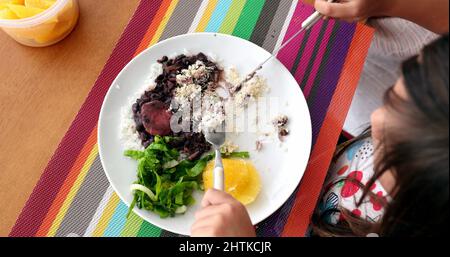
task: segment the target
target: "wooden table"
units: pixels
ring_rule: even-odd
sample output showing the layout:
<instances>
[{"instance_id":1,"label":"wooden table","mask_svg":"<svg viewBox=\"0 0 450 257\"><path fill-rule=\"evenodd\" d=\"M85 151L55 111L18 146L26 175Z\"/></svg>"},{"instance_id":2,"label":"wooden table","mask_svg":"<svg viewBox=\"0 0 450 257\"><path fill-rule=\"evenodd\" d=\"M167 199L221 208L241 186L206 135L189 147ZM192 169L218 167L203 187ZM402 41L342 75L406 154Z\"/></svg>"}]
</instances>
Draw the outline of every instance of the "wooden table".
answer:
<instances>
[{"instance_id":1,"label":"wooden table","mask_svg":"<svg viewBox=\"0 0 450 257\"><path fill-rule=\"evenodd\" d=\"M19 45L5 34L0 31L0 221L0 236L7 236L10 230L48 162L81 106L130 18L140 0L112 1L104 1L80 0L80 21L71 35L59 44L45 48L31 48Z\"/></svg>"}]
</instances>

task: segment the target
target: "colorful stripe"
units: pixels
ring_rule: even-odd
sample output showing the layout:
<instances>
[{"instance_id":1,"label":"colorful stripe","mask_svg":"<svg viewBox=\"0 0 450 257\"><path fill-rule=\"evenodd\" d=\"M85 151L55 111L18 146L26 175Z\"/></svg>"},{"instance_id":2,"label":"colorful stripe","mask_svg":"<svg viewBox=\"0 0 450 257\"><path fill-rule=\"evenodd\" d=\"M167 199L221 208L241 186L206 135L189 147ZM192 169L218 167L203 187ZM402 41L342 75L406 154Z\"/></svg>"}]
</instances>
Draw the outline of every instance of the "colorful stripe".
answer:
<instances>
[{"instance_id":1,"label":"colorful stripe","mask_svg":"<svg viewBox=\"0 0 450 257\"><path fill-rule=\"evenodd\" d=\"M137 235L139 237L159 237L161 234L161 229L145 221L144 221Z\"/></svg>"},{"instance_id":2,"label":"colorful stripe","mask_svg":"<svg viewBox=\"0 0 450 257\"><path fill-rule=\"evenodd\" d=\"M169 20L165 27L162 35L158 41L161 41L166 39L177 35L184 34L189 31L191 25L195 18L197 10L199 9L201 4L202 4L202 0L191 0L187 1L185 0L180 1L171 15L176 18Z\"/></svg>"},{"instance_id":3,"label":"colorful stripe","mask_svg":"<svg viewBox=\"0 0 450 257\"><path fill-rule=\"evenodd\" d=\"M103 236L108 237L115 237L119 236L126 223L126 216L128 209L128 208L121 200L120 202L116 208L112 217L103 235Z\"/></svg>"},{"instance_id":4,"label":"colorful stripe","mask_svg":"<svg viewBox=\"0 0 450 257\"><path fill-rule=\"evenodd\" d=\"M109 186L106 191L101 200L86 230L83 235L84 237L88 237L93 236L95 230L100 221L110 199L114 193L113 187Z\"/></svg>"},{"instance_id":5,"label":"colorful stripe","mask_svg":"<svg viewBox=\"0 0 450 257\"><path fill-rule=\"evenodd\" d=\"M232 0L222 0L217 3L217 4L214 12L211 17L209 22L205 30L205 32L217 32L226 16L227 13L232 3Z\"/></svg>"},{"instance_id":6,"label":"colorful stripe","mask_svg":"<svg viewBox=\"0 0 450 257\"><path fill-rule=\"evenodd\" d=\"M142 225L143 221L140 217L133 212L132 212L127 220L125 225L120 235L122 237L136 237Z\"/></svg>"},{"instance_id":7,"label":"colorful stripe","mask_svg":"<svg viewBox=\"0 0 450 257\"><path fill-rule=\"evenodd\" d=\"M320 64L317 62L313 62L315 63L309 62L308 67L304 73L303 72L304 77L302 80L301 84L301 88L302 88L306 98L307 97L308 97L310 93L312 87L317 74L319 72L319 68ZM314 51L317 54L314 54L315 58L319 59L323 59L324 54L325 54L327 43L330 38L332 31L334 21L330 21L327 23L329 23L323 36L323 37L318 39L319 44L316 45ZM308 78L306 84L304 84L305 78ZM299 76L299 74L297 75L295 76Z\"/></svg>"},{"instance_id":8,"label":"colorful stripe","mask_svg":"<svg viewBox=\"0 0 450 257\"><path fill-rule=\"evenodd\" d=\"M91 134L88 139L70 172L58 193L48 212L43 221L36 234L36 236L46 236L52 224L52 223L61 207L71 188L78 176L84 163L85 163L93 147L96 143L97 139L97 133L95 129Z\"/></svg>"},{"instance_id":9,"label":"colorful stripe","mask_svg":"<svg viewBox=\"0 0 450 257\"><path fill-rule=\"evenodd\" d=\"M218 4L219 0L210 0L203 15L203 16L200 21L196 30L196 32L202 32L206 31L206 29L211 19Z\"/></svg>"},{"instance_id":10,"label":"colorful stripe","mask_svg":"<svg viewBox=\"0 0 450 257\"><path fill-rule=\"evenodd\" d=\"M98 149L96 144L94 148L91 152L85 163L82 168L80 173L77 178L62 206L61 207L59 212L52 224L47 235L48 236L54 236L56 233L57 228L58 228L61 223L64 216L65 216L68 209L78 191L86 176L88 171L90 168L94 160L98 154Z\"/></svg>"},{"instance_id":11,"label":"colorful stripe","mask_svg":"<svg viewBox=\"0 0 450 257\"><path fill-rule=\"evenodd\" d=\"M294 59L292 53L298 53L301 45L304 39L305 33L298 36L288 45L280 51L277 57L284 64L288 70L291 70L293 66L296 59L297 55L294 55ZM283 42L293 36L297 31L301 29L301 23L314 11L303 3L299 3L296 7L292 20L286 33L285 38Z\"/></svg>"},{"instance_id":12,"label":"colorful stripe","mask_svg":"<svg viewBox=\"0 0 450 257\"><path fill-rule=\"evenodd\" d=\"M294 0L291 6L287 15L287 17L282 27L280 34L280 36L277 41L275 45L274 49L278 49L282 44L285 40L285 37L290 26L290 25L294 20L294 15L298 5L301 4L300 0ZM280 57L278 54L277 56L278 60Z\"/></svg>"},{"instance_id":13,"label":"colorful stripe","mask_svg":"<svg viewBox=\"0 0 450 257\"><path fill-rule=\"evenodd\" d=\"M220 33L228 34L232 33L237 23L242 11L246 1L238 0L233 0L233 1L227 14L219 30Z\"/></svg>"},{"instance_id":14,"label":"colorful stripe","mask_svg":"<svg viewBox=\"0 0 450 257\"><path fill-rule=\"evenodd\" d=\"M312 39L310 39L312 29L310 30L309 30L304 33L303 34L304 37L298 51L298 54L297 54L291 67L290 70L291 73L295 73L295 72L299 66L300 62L301 59L305 59L301 57L303 56L303 55L307 45ZM313 29L317 29L316 25Z\"/></svg>"},{"instance_id":15,"label":"colorful stripe","mask_svg":"<svg viewBox=\"0 0 450 257\"><path fill-rule=\"evenodd\" d=\"M281 0L270 0L272 1L267 1L265 5L263 7L259 16L259 18L255 26L253 33L251 34L250 41L258 45L262 46L266 38L269 34L269 30L276 13L274 10L278 10L278 8L281 2ZM272 31L273 34L276 31Z\"/></svg>"},{"instance_id":16,"label":"colorful stripe","mask_svg":"<svg viewBox=\"0 0 450 257\"><path fill-rule=\"evenodd\" d=\"M105 230L106 230L109 223L109 222L113 216L116 209L120 201L119 197L115 194L112 194L111 198L110 198L100 219L97 225L97 226L92 234L92 236L97 237L104 235Z\"/></svg>"},{"instance_id":17,"label":"colorful stripe","mask_svg":"<svg viewBox=\"0 0 450 257\"><path fill-rule=\"evenodd\" d=\"M239 19L233 32L233 35L249 40L254 30L257 21L259 17L266 0L247 0L247 1L242 11L242 13Z\"/></svg>"},{"instance_id":18,"label":"colorful stripe","mask_svg":"<svg viewBox=\"0 0 450 257\"><path fill-rule=\"evenodd\" d=\"M320 46L321 43L327 29L331 32L333 26L329 26L328 21L322 22L324 21L319 21L315 26L308 31L308 40L304 41L305 42L302 52L301 57L297 59L292 69L292 73L294 73L294 76L297 81L301 81L300 86L302 89L303 80L314 74L305 73L309 67L309 65L316 63L318 48L315 46Z\"/></svg>"},{"instance_id":19,"label":"colorful stripe","mask_svg":"<svg viewBox=\"0 0 450 257\"><path fill-rule=\"evenodd\" d=\"M152 38L148 47L158 42L165 28L175 9L179 1L180 0L172 0L163 18L160 23L158 28Z\"/></svg>"},{"instance_id":20,"label":"colorful stripe","mask_svg":"<svg viewBox=\"0 0 450 257\"><path fill-rule=\"evenodd\" d=\"M280 3L271 24L267 34L265 40L262 45L263 48L272 53L278 41L283 39L290 21L292 17L297 4L299 0L284 0L280 2Z\"/></svg>"},{"instance_id":21,"label":"colorful stripe","mask_svg":"<svg viewBox=\"0 0 450 257\"><path fill-rule=\"evenodd\" d=\"M312 155L301 184L297 193L297 201L295 202L284 229L283 236L292 236L305 235L308 227L312 211L315 207L323 183L317 183L317 181L324 181L327 171L333 155L337 139L340 133L340 129L343 125L355 91L362 71L366 56L372 40L373 31L367 27L360 25L357 26L353 41L347 54L341 76L337 86L336 92L332 100L317 142L314 148ZM308 194L309 197L300 197Z\"/></svg>"},{"instance_id":22,"label":"colorful stripe","mask_svg":"<svg viewBox=\"0 0 450 257\"><path fill-rule=\"evenodd\" d=\"M250 40L271 52L297 30L304 19L314 9L296 0L142 0L138 8L71 127L58 148L11 232L10 236L57 236L78 235L86 236L165 237L178 235L165 231L143 220L133 212L128 220L124 217L128 208L118 197L108 183L97 154L96 135L96 124L102 100L113 80L131 58L161 40L177 35L197 31L221 32L235 35ZM349 24L321 21L310 32L300 36L277 56L292 71L307 97L313 120L314 148L308 168L299 188L283 207L259 226L257 233L263 236L283 236L303 235L320 189L318 181L322 181L332 152L330 145L335 143L357 83L364 59L370 42L371 30L361 25L357 27Z\"/></svg>"},{"instance_id":23,"label":"colorful stripe","mask_svg":"<svg viewBox=\"0 0 450 257\"><path fill-rule=\"evenodd\" d=\"M71 234L83 235L87 229L92 216L95 214L97 208L101 202L104 194L109 186L109 182L104 174L101 164L99 156L97 155L88 172L81 186L69 207L55 235L60 237L67 235L66 231L70 231Z\"/></svg>"},{"instance_id":24,"label":"colorful stripe","mask_svg":"<svg viewBox=\"0 0 450 257\"><path fill-rule=\"evenodd\" d=\"M204 16L205 16L209 6L210 6L211 1L207 0L203 0L201 5L200 6L194 19L188 32L189 33L197 32L196 31L198 27L199 27L202 20Z\"/></svg>"},{"instance_id":25,"label":"colorful stripe","mask_svg":"<svg viewBox=\"0 0 450 257\"><path fill-rule=\"evenodd\" d=\"M341 23L339 31L336 35L339 35L339 43L333 44L337 40L337 36L331 38L330 41L331 45L328 48L324 58L327 62L318 74L316 82L307 100L311 112L312 132L313 144L314 146L325 115L339 79L345 59L355 31L355 25L345 23ZM320 91L320 98L317 96Z\"/></svg>"},{"instance_id":26,"label":"colorful stripe","mask_svg":"<svg viewBox=\"0 0 450 257\"><path fill-rule=\"evenodd\" d=\"M152 21L151 24L148 29L139 45L139 46L136 51L135 54L136 55L144 50L148 48L153 37L157 31L170 6L172 2L172 0L163 0L153 19L149 16Z\"/></svg>"}]
</instances>

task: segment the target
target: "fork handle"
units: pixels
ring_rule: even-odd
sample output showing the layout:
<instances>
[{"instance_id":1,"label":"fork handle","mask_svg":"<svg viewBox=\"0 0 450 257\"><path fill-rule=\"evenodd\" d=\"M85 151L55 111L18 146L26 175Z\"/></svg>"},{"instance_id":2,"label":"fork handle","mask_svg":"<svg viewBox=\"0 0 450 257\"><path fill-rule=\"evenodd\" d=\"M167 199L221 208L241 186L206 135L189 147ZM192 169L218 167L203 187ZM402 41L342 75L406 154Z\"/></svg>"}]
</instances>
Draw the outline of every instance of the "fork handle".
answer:
<instances>
[{"instance_id":1,"label":"fork handle","mask_svg":"<svg viewBox=\"0 0 450 257\"><path fill-rule=\"evenodd\" d=\"M222 191L224 191L224 169L221 167L215 167L214 170L214 175L213 173L214 179L214 189Z\"/></svg>"},{"instance_id":2,"label":"fork handle","mask_svg":"<svg viewBox=\"0 0 450 257\"><path fill-rule=\"evenodd\" d=\"M307 18L302 24L302 29L307 30L308 30L314 25L321 19L324 17L322 14L317 11L315 11L312 15ZM336 0L327 0L327 2L332 3L337 2Z\"/></svg>"},{"instance_id":3,"label":"fork handle","mask_svg":"<svg viewBox=\"0 0 450 257\"><path fill-rule=\"evenodd\" d=\"M214 189L222 191L224 191L224 171L221 153L220 151L220 147L219 146L215 146L215 165L213 173L213 177L214 181L213 186L214 184Z\"/></svg>"}]
</instances>

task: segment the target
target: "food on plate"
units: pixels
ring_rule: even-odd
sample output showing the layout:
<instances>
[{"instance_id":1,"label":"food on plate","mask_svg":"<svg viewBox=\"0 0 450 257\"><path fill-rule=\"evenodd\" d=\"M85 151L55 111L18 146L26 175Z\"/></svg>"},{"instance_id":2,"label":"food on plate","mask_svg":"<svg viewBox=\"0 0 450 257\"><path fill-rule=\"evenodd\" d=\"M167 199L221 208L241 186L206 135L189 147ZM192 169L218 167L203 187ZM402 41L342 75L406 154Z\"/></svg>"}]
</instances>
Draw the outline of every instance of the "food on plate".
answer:
<instances>
[{"instance_id":1,"label":"food on plate","mask_svg":"<svg viewBox=\"0 0 450 257\"><path fill-rule=\"evenodd\" d=\"M277 129L278 135L281 141L285 136L289 135L289 131L287 127L289 120L287 116L285 115L280 115L274 119L273 123L276 129Z\"/></svg>"},{"instance_id":2,"label":"food on plate","mask_svg":"<svg viewBox=\"0 0 450 257\"><path fill-rule=\"evenodd\" d=\"M136 160L138 164L138 180L131 186L134 196L130 211L134 206L157 213L163 218L183 213L194 203L192 191L212 188L213 182L213 172L214 162L210 144L206 142L203 131L219 127L227 118L239 116L258 97L262 96L268 88L265 79L257 75L242 80L236 68L232 67L226 69L203 53L193 55L181 54L171 58L164 56L151 66L151 72L145 88L135 96L122 111L121 137L127 150L125 155ZM221 148L221 152L224 158L225 182L226 191L244 204L250 204L255 200L261 189L261 182L258 172L252 163L248 152L237 152L239 146L227 140ZM230 105L234 106L231 113L226 111ZM287 121L279 127L285 128Z\"/></svg>"},{"instance_id":3,"label":"food on plate","mask_svg":"<svg viewBox=\"0 0 450 257\"><path fill-rule=\"evenodd\" d=\"M258 97L260 97L265 93L268 88L265 80L263 77L253 74L244 79L241 78L240 74L235 67L230 67L225 75L227 83L229 83L230 87L230 93L233 97L233 102L238 109L237 111L238 113L248 106L250 102Z\"/></svg>"},{"instance_id":4,"label":"food on plate","mask_svg":"<svg viewBox=\"0 0 450 257\"><path fill-rule=\"evenodd\" d=\"M125 152L125 156L132 158L138 162L137 175L137 181L132 184L130 188L133 192L134 196L130 209L131 210L136 206L140 209L152 211L164 218L185 212L188 206L192 205L195 201L191 194L194 190L202 188L201 177L202 172L207 163L212 157L208 155L201 159L195 161L191 161L187 159L182 159L178 150L170 147L169 143L175 139L169 137L165 137L155 136L153 142L143 151L129 150Z\"/></svg>"},{"instance_id":5,"label":"food on plate","mask_svg":"<svg viewBox=\"0 0 450 257\"><path fill-rule=\"evenodd\" d=\"M136 205L139 209L143 209L155 212L162 218L172 217L178 214L182 214L186 211L188 207L195 203L195 199L192 196L193 191L203 189L202 174L208 162L214 158L214 154L209 154L195 160L190 160L176 149L171 147L170 143L178 139L171 137L167 137L155 136L153 141L144 151L132 150L125 151L124 155L137 161L138 165L137 172L137 180L129 187L133 194L133 200L130 206L130 212ZM249 158L248 152L236 152L223 157L244 158Z\"/></svg>"},{"instance_id":6,"label":"food on plate","mask_svg":"<svg viewBox=\"0 0 450 257\"><path fill-rule=\"evenodd\" d=\"M171 132L170 124L171 114L168 110L168 106L159 100L155 100L150 102L143 104L141 108L141 119L146 132L153 136L157 135L164 136L169 135Z\"/></svg>"},{"instance_id":7,"label":"food on plate","mask_svg":"<svg viewBox=\"0 0 450 257\"><path fill-rule=\"evenodd\" d=\"M225 191L230 194L244 205L247 205L253 202L257 197L261 189L261 184L259 175L255 167L249 160L231 158L223 159L223 163L225 175ZM212 160L207 165L203 177L204 186L205 190L209 189L213 187L213 179L214 161Z\"/></svg>"},{"instance_id":8,"label":"food on plate","mask_svg":"<svg viewBox=\"0 0 450 257\"><path fill-rule=\"evenodd\" d=\"M189 131L173 131L170 125L171 117L177 113L183 113L183 108L191 110L194 98L203 94L214 94L213 89L219 81L222 71L215 63L211 61L204 54L200 53L192 56L180 55L171 59L165 56L158 60L160 66L160 72L154 80L154 85L149 88L138 98L132 106L133 118L135 122L135 127L144 148L152 143L155 135L174 136L180 138L173 146L182 152L190 156L197 158L210 150L210 146L205 139L200 129L191 129L193 120L188 121Z\"/></svg>"},{"instance_id":9,"label":"food on plate","mask_svg":"<svg viewBox=\"0 0 450 257\"><path fill-rule=\"evenodd\" d=\"M239 146L228 140L227 139L223 145L222 145L220 149L221 153L227 155L231 154L239 149Z\"/></svg>"},{"instance_id":10,"label":"food on plate","mask_svg":"<svg viewBox=\"0 0 450 257\"><path fill-rule=\"evenodd\" d=\"M204 138L202 131L219 126L228 116L239 115L248 105L252 101L263 94L267 88L266 81L261 76L256 76L242 84L237 68L231 67L225 71L218 63L214 62L203 53L186 56L182 54L172 58L163 55L151 68L151 75L148 81L149 85L138 94L131 105L124 108L122 120L122 138L127 148L142 149L151 144L155 135L162 134L181 138L178 150L187 154L199 157L210 150L210 146ZM233 93L233 89L240 83L242 88L237 92ZM233 113L225 113L228 106L233 106ZM167 125L170 119L171 131L169 131ZM155 114L155 109L160 110L160 114ZM147 105L155 100L157 104ZM167 107L166 111L162 110Z\"/></svg>"},{"instance_id":11,"label":"food on plate","mask_svg":"<svg viewBox=\"0 0 450 257\"><path fill-rule=\"evenodd\" d=\"M256 149L255 147L256 151L260 152L258 151L261 151L263 148L263 142L261 140L257 140L256 143Z\"/></svg>"}]
</instances>

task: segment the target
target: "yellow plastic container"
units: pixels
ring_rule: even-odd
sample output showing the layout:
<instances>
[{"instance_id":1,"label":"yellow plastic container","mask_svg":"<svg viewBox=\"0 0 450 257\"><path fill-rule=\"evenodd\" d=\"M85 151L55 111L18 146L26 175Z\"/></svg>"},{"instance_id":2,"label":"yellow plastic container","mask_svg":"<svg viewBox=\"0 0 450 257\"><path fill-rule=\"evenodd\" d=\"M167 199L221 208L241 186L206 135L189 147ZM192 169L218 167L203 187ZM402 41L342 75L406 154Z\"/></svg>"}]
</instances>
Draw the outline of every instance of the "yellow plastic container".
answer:
<instances>
[{"instance_id":1,"label":"yellow plastic container","mask_svg":"<svg viewBox=\"0 0 450 257\"><path fill-rule=\"evenodd\" d=\"M0 28L18 42L24 45L35 47L42 47L54 44L65 38L73 29L77 23L79 15L79 11L78 0L57 0L53 5L44 11L37 14L31 17L20 19L0 19Z\"/></svg>"}]
</instances>

